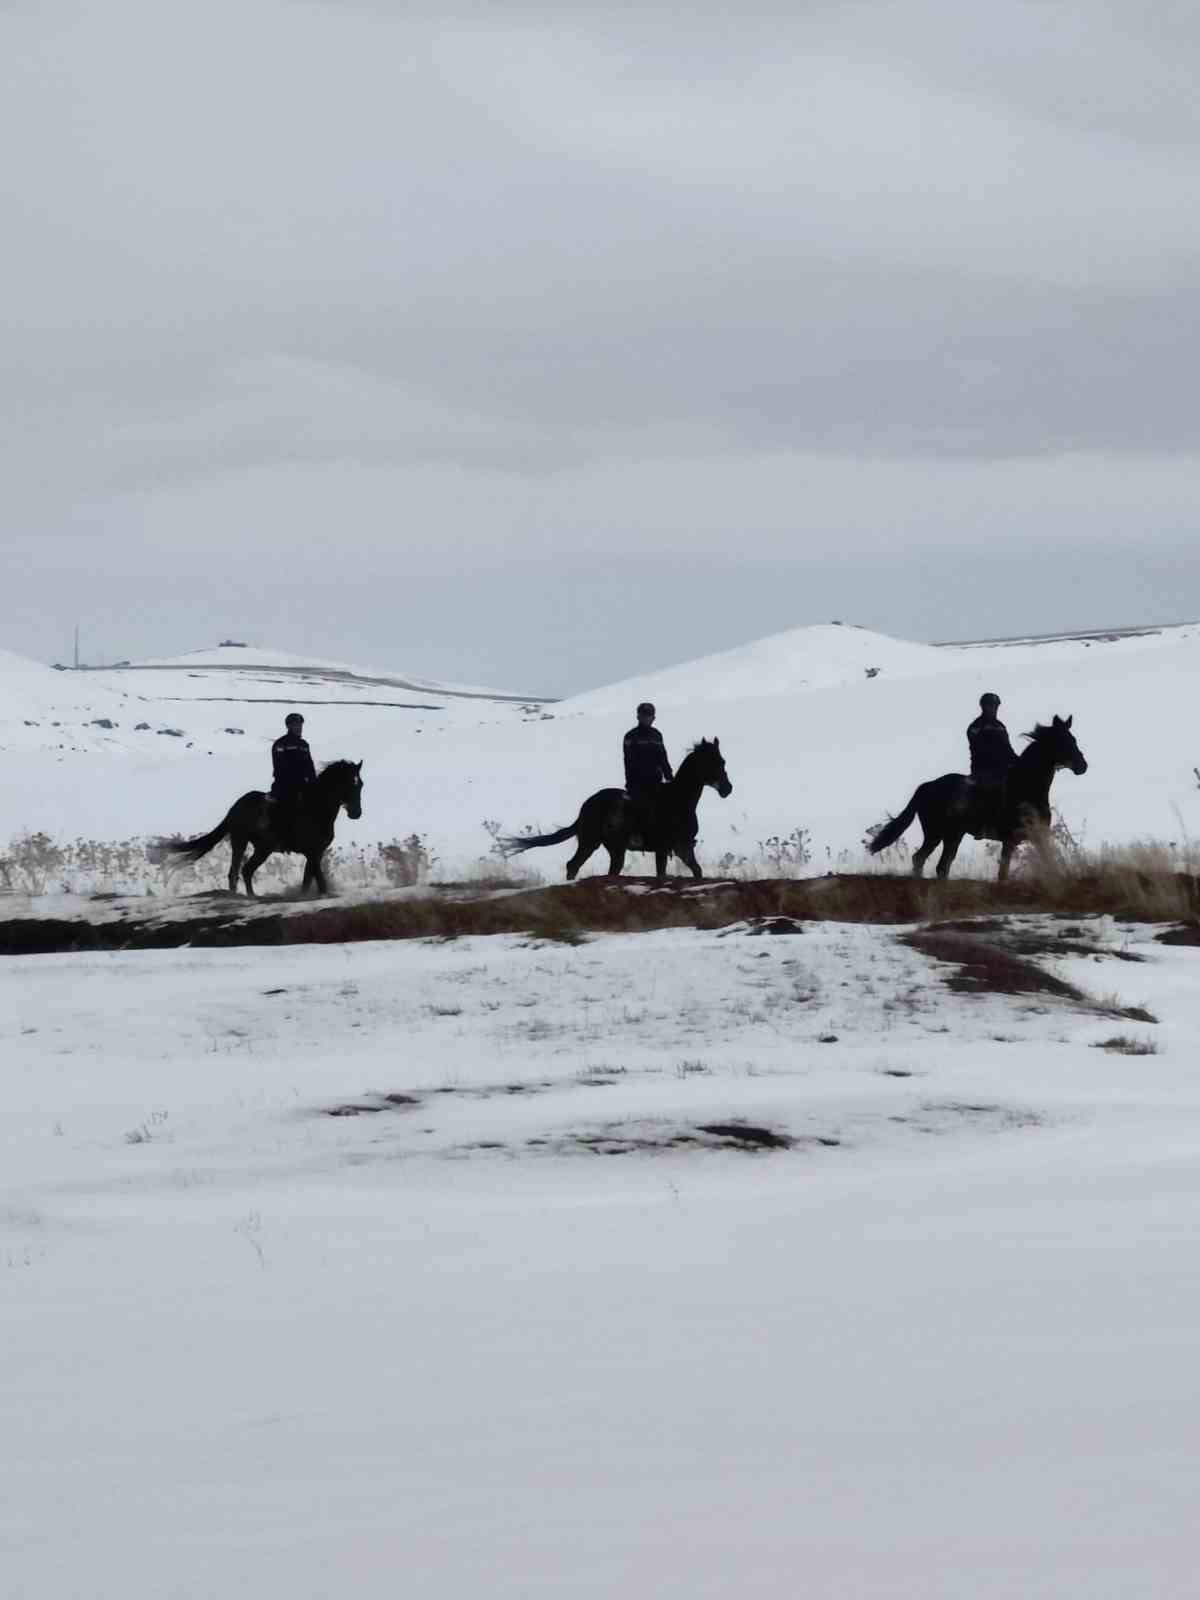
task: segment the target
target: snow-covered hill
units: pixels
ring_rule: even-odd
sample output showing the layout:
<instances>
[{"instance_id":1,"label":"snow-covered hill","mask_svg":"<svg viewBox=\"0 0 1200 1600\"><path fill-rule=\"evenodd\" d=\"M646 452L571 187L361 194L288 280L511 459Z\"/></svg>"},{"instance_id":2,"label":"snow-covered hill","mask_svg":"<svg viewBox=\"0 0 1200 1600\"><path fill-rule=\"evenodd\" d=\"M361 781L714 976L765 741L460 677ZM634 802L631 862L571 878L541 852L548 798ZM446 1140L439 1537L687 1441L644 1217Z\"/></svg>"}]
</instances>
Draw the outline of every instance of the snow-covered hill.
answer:
<instances>
[{"instance_id":1,"label":"snow-covered hill","mask_svg":"<svg viewBox=\"0 0 1200 1600\"><path fill-rule=\"evenodd\" d=\"M587 692L562 703L563 710L631 715L638 700L650 699L658 709L780 695L861 683L865 680L972 674L1007 673L1022 665L1048 666L1098 657L1126 659L1132 654L1200 638L1200 623L1157 628L940 645L914 643L841 622L788 630L717 654Z\"/></svg>"},{"instance_id":2,"label":"snow-covered hill","mask_svg":"<svg viewBox=\"0 0 1200 1600\"><path fill-rule=\"evenodd\" d=\"M835 623L791 630L639 678L628 679L574 697L565 704L575 711L629 715L638 701L650 698L660 711L697 702L713 703L770 695L788 695L808 689L833 688L880 675L917 677L946 669L946 652L938 647L891 638L865 629Z\"/></svg>"},{"instance_id":3,"label":"snow-covered hill","mask_svg":"<svg viewBox=\"0 0 1200 1600\"><path fill-rule=\"evenodd\" d=\"M317 759L362 758L366 783L362 821L342 826L340 838L366 844L419 834L450 871L475 862L491 845L483 824L556 826L572 818L587 793L622 780L620 745L639 699L654 699L668 748L675 760L698 737L720 735L735 788L730 800L704 797L700 860L753 859L766 841L804 834L815 871L859 853L865 828L903 805L918 781L964 765L964 731L985 688L1002 695L1002 714L1014 736L1056 713L1070 714L1091 768L1084 779L1060 775L1053 795L1066 821L1088 843L1200 835L1200 798L1192 772L1200 753L1190 714L1200 682L1200 626L1187 625L1134 635L937 647L897 640L856 628L830 625L798 630L552 704L258 651L225 649L101 672L59 673L13 657L0 657L0 745L10 753L0 812L0 841L38 827L62 838L112 839L210 828L237 794L269 780L268 747L289 708L300 708ZM566 848L525 858L550 877L560 875Z\"/></svg>"},{"instance_id":4,"label":"snow-covered hill","mask_svg":"<svg viewBox=\"0 0 1200 1600\"><path fill-rule=\"evenodd\" d=\"M150 658L107 669L91 669L96 677L120 692L201 700L222 697L256 703L275 704L298 697L319 704L394 704L401 709L411 709L412 697L420 695L427 704L416 707L421 710L459 700L511 703L541 702L546 697L514 694L482 687L446 683L409 674L384 673L340 662L300 656L244 645L227 644L211 650L200 650L169 658ZM138 674L156 674L155 680L139 680Z\"/></svg>"}]
</instances>

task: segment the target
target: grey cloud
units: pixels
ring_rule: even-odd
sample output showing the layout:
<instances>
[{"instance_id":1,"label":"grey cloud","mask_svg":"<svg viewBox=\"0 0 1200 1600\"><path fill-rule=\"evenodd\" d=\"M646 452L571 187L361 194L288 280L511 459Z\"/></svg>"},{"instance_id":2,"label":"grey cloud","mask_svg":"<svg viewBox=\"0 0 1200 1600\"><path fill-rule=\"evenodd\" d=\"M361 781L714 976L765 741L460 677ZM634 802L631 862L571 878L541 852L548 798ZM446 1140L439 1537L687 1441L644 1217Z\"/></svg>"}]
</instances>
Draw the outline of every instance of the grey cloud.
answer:
<instances>
[{"instance_id":1,"label":"grey cloud","mask_svg":"<svg viewBox=\"0 0 1200 1600\"><path fill-rule=\"evenodd\" d=\"M4 538L26 574L21 606L41 606L100 550L133 597L146 569L173 565L198 626L213 602L199 548L236 563L248 586L291 589L297 618L332 533L376 566L339 574L352 596L327 607L387 634L380 591L417 573L434 586L461 570L499 572L510 612L552 602L578 618L580 582L620 628L630 597L596 577L595 549L671 587L688 579L692 613L719 616L727 644L776 624L781 571L836 604L839 551L859 562L861 604L880 625L947 633L900 565L953 549L969 565L999 541L1015 554L975 602L979 613L1032 608L1015 562L1060 549L1064 575L1082 541L1105 544L1114 606L1126 604L1137 542L1176 558L1197 513L1197 114L1191 88L1200 24L1181 8L1029 3L969 14L945 0L890 4L573 6L222 1L186 12L141 0L0 10L0 181L5 221ZM748 568L734 583L728 551Z\"/></svg>"}]
</instances>

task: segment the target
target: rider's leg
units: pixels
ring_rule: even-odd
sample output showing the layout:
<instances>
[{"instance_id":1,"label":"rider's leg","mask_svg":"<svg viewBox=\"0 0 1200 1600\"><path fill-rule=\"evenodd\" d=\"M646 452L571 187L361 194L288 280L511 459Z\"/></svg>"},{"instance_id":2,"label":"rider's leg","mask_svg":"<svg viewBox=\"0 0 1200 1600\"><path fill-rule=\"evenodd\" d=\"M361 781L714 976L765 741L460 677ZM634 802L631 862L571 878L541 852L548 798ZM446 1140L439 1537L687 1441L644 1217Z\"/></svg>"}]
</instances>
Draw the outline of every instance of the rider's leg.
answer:
<instances>
[{"instance_id":1,"label":"rider's leg","mask_svg":"<svg viewBox=\"0 0 1200 1600\"><path fill-rule=\"evenodd\" d=\"M634 831L642 837L645 845L647 832L651 829L654 818L654 806L655 796L661 785L654 783L632 786L627 789L633 809L633 817Z\"/></svg>"}]
</instances>

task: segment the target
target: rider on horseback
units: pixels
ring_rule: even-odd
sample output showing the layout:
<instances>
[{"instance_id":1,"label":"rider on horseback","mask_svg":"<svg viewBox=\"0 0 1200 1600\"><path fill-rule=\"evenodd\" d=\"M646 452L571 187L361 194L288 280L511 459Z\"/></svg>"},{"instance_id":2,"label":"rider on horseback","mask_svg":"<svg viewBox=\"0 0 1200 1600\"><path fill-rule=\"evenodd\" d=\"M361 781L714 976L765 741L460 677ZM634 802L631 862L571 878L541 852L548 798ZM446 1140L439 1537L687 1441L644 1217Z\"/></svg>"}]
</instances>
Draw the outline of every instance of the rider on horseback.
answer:
<instances>
[{"instance_id":1,"label":"rider on horseback","mask_svg":"<svg viewBox=\"0 0 1200 1600\"><path fill-rule=\"evenodd\" d=\"M998 718L999 696L989 692L980 697L981 715L971 722L967 730L970 758L970 771L976 797L989 812L1001 810L1008 772L1018 758L1012 747L1007 729Z\"/></svg>"},{"instance_id":2,"label":"rider on horseback","mask_svg":"<svg viewBox=\"0 0 1200 1600\"><path fill-rule=\"evenodd\" d=\"M303 736L304 716L292 712L285 719L286 733L274 741L271 748L273 771L273 781L269 796L274 803L277 824L282 832L290 833L304 791L309 784L315 781L316 774L309 746Z\"/></svg>"},{"instance_id":3,"label":"rider on horseback","mask_svg":"<svg viewBox=\"0 0 1200 1600\"><path fill-rule=\"evenodd\" d=\"M972 776L985 782L999 782L1018 758L1012 747L1006 727L998 718L999 696L993 693L984 693L980 699L981 715L971 722L967 730Z\"/></svg>"},{"instance_id":4,"label":"rider on horseback","mask_svg":"<svg viewBox=\"0 0 1200 1600\"><path fill-rule=\"evenodd\" d=\"M662 783L672 781L673 773L661 734L653 725L656 714L655 707L648 701L637 706L637 724L624 735L623 748L626 790L644 824L653 820L654 798Z\"/></svg>"}]
</instances>

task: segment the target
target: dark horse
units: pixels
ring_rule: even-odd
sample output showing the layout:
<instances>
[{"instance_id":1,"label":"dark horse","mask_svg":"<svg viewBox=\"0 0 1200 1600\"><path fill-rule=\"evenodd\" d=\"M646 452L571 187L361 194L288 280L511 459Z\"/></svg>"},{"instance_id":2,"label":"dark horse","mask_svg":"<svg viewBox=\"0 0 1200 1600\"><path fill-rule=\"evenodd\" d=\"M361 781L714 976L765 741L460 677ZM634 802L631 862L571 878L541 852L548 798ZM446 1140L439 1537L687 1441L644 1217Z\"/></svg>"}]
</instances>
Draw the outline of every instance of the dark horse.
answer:
<instances>
[{"instance_id":1,"label":"dark horse","mask_svg":"<svg viewBox=\"0 0 1200 1600\"><path fill-rule=\"evenodd\" d=\"M921 876L926 860L940 842L943 848L935 870L938 877L946 879L964 835L1001 841L998 881L1007 880L1011 858L1016 846L1050 824L1049 790L1056 771L1067 767L1077 776L1087 772L1087 763L1071 732L1072 716L1062 719L1056 715L1049 726L1038 724L1026 738L1030 741L1006 776L1002 787L990 791L964 776L952 773L919 785L905 810L873 837L869 848L873 855L895 843L918 816L925 834L921 845L912 855L913 876Z\"/></svg>"},{"instance_id":2,"label":"dark horse","mask_svg":"<svg viewBox=\"0 0 1200 1600\"><path fill-rule=\"evenodd\" d=\"M320 862L333 839L335 820L343 805L350 819L361 818L362 764L343 760L330 763L300 794L294 814L282 828L275 804L261 791L249 791L234 802L219 825L208 834L189 840L158 840L155 849L159 857L174 855L195 863L229 835L231 844L229 891L236 894L239 871L247 844L253 844L253 853L241 872L247 895L254 896L253 876L266 859L277 851L300 853L306 858L302 892L307 892L314 882L320 895L329 892Z\"/></svg>"},{"instance_id":3,"label":"dark horse","mask_svg":"<svg viewBox=\"0 0 1200 1600\"><path fill-rule=\"evenodd\" d=\"M577 839L577 848L566 867L567 880L574 880L582 866L602 844L609 853L609 876L620 876L628 850L654 852L658 879L665 879L668 858L673 853L689 867L695 880L704 876L693 851L698 832L697 809L703 788L712 787L724 799L733 792L717 739L699 741L684 758L674 778L655 791L649 813L641 812L625 791L616 788L602 789L585 800L574 823L549 835L510 837L501 841L507 852L514 853Z\"/></svg>"}]
</instances>

